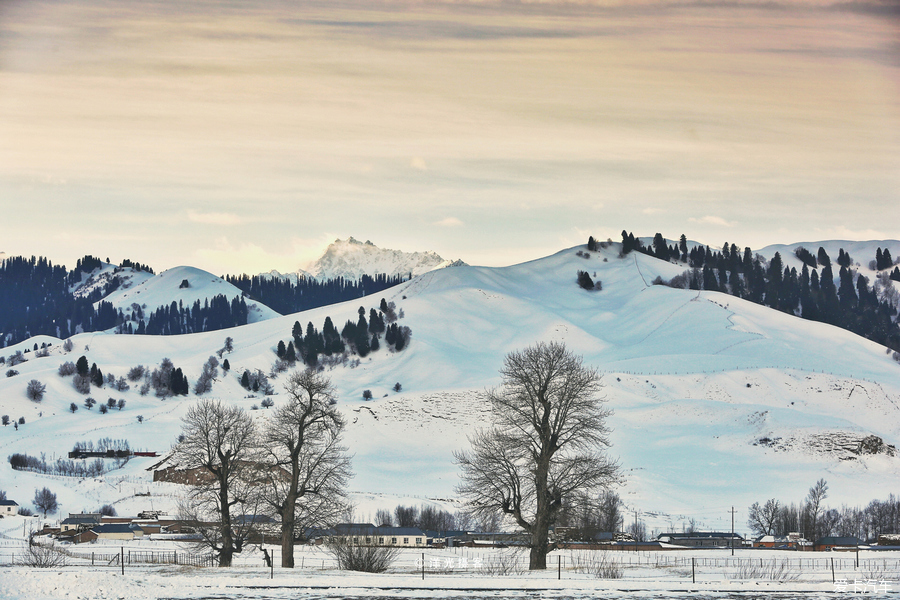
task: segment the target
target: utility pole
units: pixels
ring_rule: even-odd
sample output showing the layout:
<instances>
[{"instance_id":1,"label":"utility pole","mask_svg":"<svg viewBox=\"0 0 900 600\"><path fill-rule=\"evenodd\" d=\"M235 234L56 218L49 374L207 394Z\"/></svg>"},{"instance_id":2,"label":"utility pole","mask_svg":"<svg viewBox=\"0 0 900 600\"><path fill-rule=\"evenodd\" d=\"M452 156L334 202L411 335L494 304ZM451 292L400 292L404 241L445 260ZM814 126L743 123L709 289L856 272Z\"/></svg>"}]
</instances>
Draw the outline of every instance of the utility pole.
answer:
<instances>
[{"instance_id":1,"label":"utility pole","mask_svg":"<svg viewBox=\"0 0 900 600\"><path fill-rule=\"evenodd\" d=\"M731 512L731 555L734 556L734 515L736 511L732 505Z\"/></svg>"}]
</instances>

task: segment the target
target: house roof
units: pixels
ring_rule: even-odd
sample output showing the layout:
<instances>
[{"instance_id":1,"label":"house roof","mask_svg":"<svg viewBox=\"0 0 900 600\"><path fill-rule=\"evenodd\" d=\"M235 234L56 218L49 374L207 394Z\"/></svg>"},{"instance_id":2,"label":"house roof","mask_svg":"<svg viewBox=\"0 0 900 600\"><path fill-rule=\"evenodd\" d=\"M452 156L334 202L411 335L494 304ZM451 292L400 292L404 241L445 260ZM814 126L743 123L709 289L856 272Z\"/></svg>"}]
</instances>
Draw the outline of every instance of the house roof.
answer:
<instances>
[{"instance_id":1,"label":"house roof","mask_svg":"<svg viewBox=\"0 0 900 600\"><path fill-rule=\"evenodd\" d=\"M78 517L69 517L63 520L60 524L70 524L74 525L85 524L85 525L92 524L96 524L100 522L99 518L80 516Z\"/></svg>"},{"instance_id":2,"label":"house roof","mask_svg":"<svg viewBox=\"0 0 900 600\"><path fill-rule=\"evenodd\" d=\"M695 532L691 533L664 533L659 535L657 539L667 538L676 539L740 539L744 539L739 534L728 532Z\"/></svg>"},{"instance_id":3,"label":"house roof","mask_svg":"<svg viewBox=\"0 0 900 600\"><path fill-rule=\"evenodd\" d=\"M92 531L98 534L107 533L107 534L118 533L132 533L136 530L142 530L139 526L127 523L111 523L109 524L104 524L91 528Z\"/></svg>"},{"instance_id":4,"label":"house roof","mask_svg":"<svg viewBox=\"0 0 900 600\"><path fill-rule=\"evenodd\" d=\"M862 540L852 536L841 537L833 536L823 537L816 541L816 545L825 545L848 546L855 546L863 544Z\"/></svg>"},{"instance_id":5,"label":"house roof","mask_svg":"<svg viewBox=\"0 0 900 600\"><path fill-rule=\"evenodd\" d=\"M335 533L331 535L354 535L377 536L424 536L425 534L421 529L412 527L394 527L384 526L376 527L371 524L338 524L333 529Z\"/></svg>"},{"instance_id":6,"label":"house roof","mask_svg":"<svg viewBox=\"0 0 900 600\"><path fill-rule=\"evenodd\" d=\"M16 502L12 500L0 500L0 506L18 506L17 502Z\"/></svg>"}]
</instances>

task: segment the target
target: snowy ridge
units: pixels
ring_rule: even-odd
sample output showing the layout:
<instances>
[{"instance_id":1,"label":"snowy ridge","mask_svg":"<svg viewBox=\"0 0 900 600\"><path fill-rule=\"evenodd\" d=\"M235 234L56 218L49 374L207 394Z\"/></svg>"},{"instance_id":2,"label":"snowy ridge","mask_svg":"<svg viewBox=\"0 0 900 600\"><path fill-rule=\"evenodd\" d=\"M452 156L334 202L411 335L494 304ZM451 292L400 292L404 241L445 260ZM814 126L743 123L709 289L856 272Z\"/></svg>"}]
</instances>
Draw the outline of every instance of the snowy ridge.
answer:
<instances>
[{"instance_id":1,"label":"snowy ridge","mask_svg":"<svg viewBox=\"0 0 900 600\"><path fill-rule=\"evenodd\" d=\"M451 452L466 446L466 436L491 421L484 390L498 384L504 354L539 341L561 340L602 373L606 400L612 410L612 454L619 458L626 482L618 491L630 508L661 515L691 515L711 527L726 527L724 503L741 507L767 498L800 499L819 477L829 480L829 505L862 504L886 495L891 483L900 480L900 459L890 447L900 444L900 367L882 347L836 327L800 319L726 295L649 285L658 275L667 280L685 268L634 252L621 259L618 244L585 256L583 245L539 260L503 268L463 267L431 271L382 293L406 314L400 322L413 330L409 346L400 353L375 352L355 368L338 366L326 371L334 383L348 425L346 435L356 475L351 484L365 512L396 506L398 498L453 498L457 475ZM249 409L262 400L241 388L237 380L244 369L271 371L277 341L289 339L294 320L320 327L327 315L337 324L356 317L358 306L377 307L381 294L223 331L165 337L89 334L74 336L75 350L67 355L53 338L31 339L5 352L53 341L51 355L18 365L19 376L0 378L0 414L27 418L18 431L0 427L0 456L42 448L49 459L64 455L76 441L125 437L133 448L166 452L180 431L180 419L196 397L161 400L138 394L139 384L124 392L93 388L94 398L125 398L127 407L102 415L83 407L74 414L67 407L85 400L57 370L60 364L84 354L107 374L123 375L135 364L154 366L168 356L193 384L207 358L221 348L226 335L234 338L230 374L221 371L210 395ZM6 461L0 464L0 487L23 505L50 480L67 510L89 510L113 500L122 515L146 509L147 498L116 492L109 484L14 472ZM174 510L179 486L151 483L150 461L137 459L104 477L107 482L126 480L152 492L154 506ZM40 404L27 400L24 387L32 377L48 385ZM584 291L575 282L579 269L602 281L603 291ZM191 271L181 268L166 272L175 288ZM362 401L362 390L372 390L375 400ZM271 381L281 393L285 375ZM250 411L261 422L267 410Z\"/></svg>"},{"instance_id":2,"label":"snowy ridge","mask_svg":"<svg viewBox=\"0 0 900 600\"><path fill-rule=\"evenodd\" d=\"M466 265L460 261L445 260L434 252L430 251L412 253L376 247L371 241L361 242L351 237L346 240L338 239L328 246L323 255L308 268L309 274L319 280L334 279L340 277L351 280L357 280L363 275L385 274L391 276L408 276L410 273L415 276L437 269L453 266Z\"/></svg>"}]
</instances>

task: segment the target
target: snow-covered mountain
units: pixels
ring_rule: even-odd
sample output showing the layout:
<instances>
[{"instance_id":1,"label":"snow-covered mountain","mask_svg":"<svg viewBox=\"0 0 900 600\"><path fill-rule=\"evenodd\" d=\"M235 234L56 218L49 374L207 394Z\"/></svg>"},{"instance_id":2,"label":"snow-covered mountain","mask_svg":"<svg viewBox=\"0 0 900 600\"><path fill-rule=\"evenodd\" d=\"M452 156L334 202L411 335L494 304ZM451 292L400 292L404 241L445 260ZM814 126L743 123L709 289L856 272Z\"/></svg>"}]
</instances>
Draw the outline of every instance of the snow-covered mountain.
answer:
<instances>
[{"instance_id":1,"label":"snow-covered mountain","mask_svg":"<svg viewBox=\"0 0 900 600\"><path fill-rule=\"evenodd\" d=\"M411 274L415 276L437 269L453 266L465 266L464 262L447 260L432 251L418 252L407 252L376 247L371 241L361 242L350 236L346 241L338 239L328 246L323 255L311 264L306 271L301 270L296 274L281 275L285 277L310 276L321 281L340 277L351 280L357 280L363 275L385 274L391 276L407 276ZM277 271L266 275L278 276Z\"/></svg>"},{"instance_id":2,"label":"snow-covered mountain","mask_svg":"<svg viewBox=\"0 0 900 600\"><path fill-rule=\"evenodd\" d=\"M709 527L727 527L728 509L775 497L789 501L801 500L816 479L828 479L829 505L862 504L886 496L900 479L900 366L883 347L835 327L801 319L716 292L698 292L650 284L658 276L668 280L685 268L634 252L620 259L618 243L594 253L573 247L543 259L503 268L463 267L431 271L382 293L406 314L401 321L413 334L403 352L375 351L354 368L339 366L328 369L348 423L346 442L354 456L353 489L361 496L381 498L386 509L397 495L452 498L458 474L451 453L467 446L466 436L491 421L484 389L497 385L504 354L540 341L561 341L601 371L611 418L613 453L619 459L626 481L618 491L629 507L676 521L686 515ZM139 395L137 383L124 392L96 388L94 397L125 398L126 408L103 415L83 407L73 414L68 405L85 400L57 371L60 364L84 354L107 374L124 375L134 364L156 365L167 356L194 382L208 357L222 347L226 335L234 339L230 373L220 373L210 395L249 409L262 400L238 385L244 369L271 371L278 340L288 340L294 322L321 324L327 315L337 324L356 318L358 306L377 307L379 295L222 331L166 337L89 334L74 336L75 349L68 355L53 338L30 339L6 353L52 341L49 356L16 365L19 375L0 379L0 414L26 418L25 426L0 428L0 456L42 448L49 460L64 455L78 440L128 439L132 448L166 451L180 431L180 418L196 398L160 399ZM137 513L151 501L133 492L150 493L154 506L174 509L179 486L152 482L150 459L134 459L122 468L90 482L12 471L7 462L0 463L0 487L13 499L27 504L37 487L53 486L66 510L90 510L112 501L121 515ZM40 404L27 400L24 390L30 378L45 382L48 391ZM584 291L575 282L580 269L602 282L602 291ZM372 390L373 401L363 401L362 391ZM267 411L250 411L262 423ZM284 374L272 381L280 392Z\"/></svg>"},{"instance_id":3,"label":"snow-covered mountain","mask_svg":"<svg viewBox=\"0 0 900 600\"><path fill-rule=\"evenodd\" d=\"M135 305L140 306L144 315L148 315L159 307L169 305L173 302L189 307L198 299L202 305L207 300L222 294L229 300L242 296L242 291L233 285L206 271L188 266L179 266L167 270L155 276L144 277L141 281L127 287L123 286L109 294L104 300L113 304L114 308L130 313ZM258 302L248 302L248 322L253 323L279 316L277 312Z\"/></svg>"}]
</instances>

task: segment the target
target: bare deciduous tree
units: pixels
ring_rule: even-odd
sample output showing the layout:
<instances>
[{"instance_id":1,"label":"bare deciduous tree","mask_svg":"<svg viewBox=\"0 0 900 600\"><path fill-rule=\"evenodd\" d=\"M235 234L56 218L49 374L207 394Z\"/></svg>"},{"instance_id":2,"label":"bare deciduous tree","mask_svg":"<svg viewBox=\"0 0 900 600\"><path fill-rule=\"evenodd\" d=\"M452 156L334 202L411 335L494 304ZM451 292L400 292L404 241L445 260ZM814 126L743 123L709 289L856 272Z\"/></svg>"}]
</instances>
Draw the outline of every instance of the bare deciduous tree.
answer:
<instances>
[{"instance_id":1,"label":"bare deciduous tree","mask_svg":"<svg viewBox=\"0 0 900 600\"><path fill-rule=\"evenodd\" d=\"M334 388L327 377L311 369L293 373L285 385L288 399L274 411L263 437L272 462L276 468L270 470L266 501L282 519L282 567L293 568L295 535L302 525L320 524L337 518L346 506L346 484L351 475L350 460L341 444L344 421L335 408Z\"/></svg>"},{"instance_id":2,"label":"bare deciduous tree","mask_svg":"<svg viewBox=\"0 0 900 600\"><path fill-rule=\"evenodd\" d=\"M768 500L762 506L757 502L752 505L749 510L748 521L748 525L753 532L760 536L773 535L780 515L780 506L779 501L773 498Z\"/></svg>"},{"instance_id":3,"label":"bare deciduous tree","mask_svg":"<svg viewBox=\"0 0 900 600\"><path fill-rule=\"evenodd\" d=\"M548 532L565 500L579 491L597 491L617 481L618 465L605 454L604 448L608 446L606 420L611 413L598 396L600 384L596 370L584 366L581 359L568 351L562 343L542 343L508 355L501 371L503 385L488 395L497 421L492 429L479 432L469 438L472 447L470 451L456 453L455 457L462 470L462 481L458 489L476 515L499 512L509 515L531 536L529 569L545 569L549 547Z\"/></svg>"},{"instance_id":4,"label":"bare deciduous tree","mask_svg":"<svg viewBox=\"0 0 900 600\"><path fill-rule=\"evenodd\" d=\"M27 385L26 390L26 394L29 399L36 402L41 402L46 391L46 386L36 379L31 379Z\"/></svg>"},{"instance_id":5,"label":"bare deciduous tree","mask_svg":"<svg viewBox=\"0 0 900 600\"><path fill-rule=\"evenodd\" d=\"M183 517L194 524L204 539L204 544L218 555L220 567L231 566L234 553L240 553L252 530L253 520L241 516L257 514L257 505L253 488L259 484L259 473L256 467L257 433L253 421L242 408L226 405L216 400L202 400L190 408L183 419L182 438L173 451L178 468L196 471L198 484L191 487L187 500L180 508ZM213 522L216 526L208 527L203 524Z\"/></svg>"}]
</instances>

